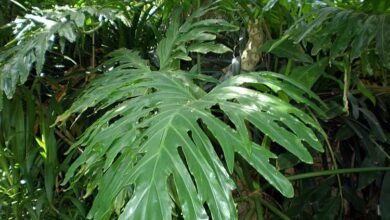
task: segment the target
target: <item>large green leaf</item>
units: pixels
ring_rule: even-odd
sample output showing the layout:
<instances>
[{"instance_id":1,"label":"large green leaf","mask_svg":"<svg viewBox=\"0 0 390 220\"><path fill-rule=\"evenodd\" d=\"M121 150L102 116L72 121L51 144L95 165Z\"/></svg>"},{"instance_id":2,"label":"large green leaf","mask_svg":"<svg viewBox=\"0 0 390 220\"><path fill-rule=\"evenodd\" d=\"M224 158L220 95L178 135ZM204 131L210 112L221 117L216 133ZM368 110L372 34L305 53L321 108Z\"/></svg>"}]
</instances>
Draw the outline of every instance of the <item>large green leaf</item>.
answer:
<instances>
[{"instance_id":1,"label":"large green leaf","mask_svg":"<svg viewBox=\"0 0 390 220\"><path fill-rule=\"evenodd\" d=\"M247 123L252 124L278 144L306 163L313 163L312 158L306 146L322 151L322 146L318 136L325 136L318 123L299 109L278 98L276 93L283 90L297 103L312 106L314 111L322 113L315 103L321 103L315 95L299 84L281 75L268 72L259 72L236 76L223 82L208 93L194 83L193 79L201 80L206 77L173 70L151 71L146 68L134 69L132 65L127 65L123 58L129 57L128 63L134 63L134 53L124 50L113 53L122 59L120 65L92 82L90 86L58 120L64 120L74 113L81 113L93 106L96 111L105 109L106 113L87 129L81 138L72 148L83 146L84 151L69 169L66 175L65 184L75 175L87 175L93 179L89 191L98 186L98 193L88 216L95 219L107 219L113 212L115 202L124 192L130 192L130 198L124 197L119 204L125 204L119 219L172 219L174 203L178 205L185 219L203 219L208 218L204 204L208 205L212 219L237 219L236 209L233 202L232 190L236 187L229 174L234 170L235 154L239 154L271 184L286 197L293 197L293 189L291 184L269 161L277 156L250 139ZM232 124L224 120L215 113L218 108L229 118ZM217 145L221 147L222 154L215 149ZM267 93L253 88L263 88ZM133 56L121 54L128 52Z\"/></svg>"}]
</instances>

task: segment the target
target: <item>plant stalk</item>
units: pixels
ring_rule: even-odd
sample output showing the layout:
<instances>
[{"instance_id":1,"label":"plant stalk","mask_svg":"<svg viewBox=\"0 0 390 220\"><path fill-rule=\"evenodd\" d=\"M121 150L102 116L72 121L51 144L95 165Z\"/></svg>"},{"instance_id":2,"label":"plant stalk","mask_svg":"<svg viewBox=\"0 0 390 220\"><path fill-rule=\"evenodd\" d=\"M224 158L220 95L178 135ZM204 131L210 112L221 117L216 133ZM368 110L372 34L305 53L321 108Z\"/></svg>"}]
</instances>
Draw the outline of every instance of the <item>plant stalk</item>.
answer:
<instances>
[{"instance_id":1,"label":"plant stalk","mask_svg":"<svg viewBox=\"0 0 390 220\"><path fill-rule=\"evenodd\" d=\"M322 176L334 175L341 174L360 173L367 172L375 172L386 171L390 171L390 167L364 167L362 168L351 168L332 170L327 170L314 172L299 174L287 177L290 181L304 179L317 177Z\"/></svg>"},{"instance_id":2,"label":"plant stalk","mask_svg":"<svg viewBox=\"0 0 390 220\"><path fill-rule=\"evenodd\" d=\"M290 218L284 214L284 213L267 201L260 197L259 198L260 203L266 207L278 217L283 220L289 220Z\"/></svg>"},{"instance_id":3,"label":"plant stalk","mask_svg":"<svg viewBox=\"0 0 390 220\"><path fill-rule=\"evenodd\" d=\"M390 171L390 167L365 167L361 168L348 168L344 169L328 170L312 172L294 175L286 177L288 180L292 181L311 178L322 176L327 176L341 174L362 173L369 172L373 172ZM260 192L260 190L255 190L248 195L248 197L254 196ZM267 184L262 187L263 191L269 188L270 186L271 185Z\"/></svg>"},{"instance_id":4,"label":"plant stalk","mask_svg":"<svg viewBox=\"0 0 390 220\"><path fill-rule=\"evenodd\" d=\"M200 74L202 73L201 66L201 57L200 53L197 53L196 56L197 62L196 60L197 64L197 73ZM201 6L201 1L199 0L197 0L197 8L198 10Z\"/></svg>"}]
</instances>

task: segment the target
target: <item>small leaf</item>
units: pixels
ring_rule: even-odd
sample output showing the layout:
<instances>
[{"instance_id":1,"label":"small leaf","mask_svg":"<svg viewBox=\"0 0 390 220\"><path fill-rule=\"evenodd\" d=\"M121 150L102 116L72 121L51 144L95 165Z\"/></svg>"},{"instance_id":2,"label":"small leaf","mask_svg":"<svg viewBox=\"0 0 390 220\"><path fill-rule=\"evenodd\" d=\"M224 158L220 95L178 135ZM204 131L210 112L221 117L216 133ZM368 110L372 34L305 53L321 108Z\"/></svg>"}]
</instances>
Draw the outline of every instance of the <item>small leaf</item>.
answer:
<instances>
[{"instance_id":1,"label":"small leaf","mask_svg":"<svg viewBox=\"0 0 390 220\"><path fill-rule=\"evenodd\" d=\"M277 166L279 170L281 170L291 168L298 164L299 163L299 159L290 153L283 153L278 156L277 162Z\"/></svg>"},{"instance_id":2,"label":"small leaf","mask_svg":"<svg viewBox=\"0 0 390 220\"><path fill-rule=\"evenodd\" d=\"M269 0L265 6L263 7L263 11L266 11L264 12L271 10L278 1L279 0Z\"/></svg>"},{"instance_id":3,"label":"small leaf","mask_svg":"<svg viewBox=\"0 0 390 220\"><path fill-rule=\"evenodd\" d=\"M76 35L71 24L72 23L66 22L68 23L63 24L59 30L58 33L60 37L65 37L68 41L72 43L75 42L76 38Z\"/></svg>"},{"instance_id":4,"label":"small leaf","mask_svg":"<svg viewBox=\"0 0 390 220\"><path fill-rule=\"evenodd\" d=\"M98 68L118 66L118 68L133 68L146 70L150 70L149 64L147 60L145 60L140 57L138 52L130 50L125 48L121 48L111 52L105 56L108 58L111 58L102 63Z\"/></svg>"},{"instance_id":5,"label":"small leaf","mask_svg":"<svg viewBox=\"0 0 390 220\"><path fill-rule=\"evenodd\" d=\"M196 29L184 34L178 38L178 40L177 44L179 44L183 42L186 42L195 40L202 41L215 40L216 36L213 34L206 33L202 32L197 29Z\"/></svg>"},{"instance_id":6,"label":"small leaf","mask_svg":"<svg viewBox=\"0 0 390 220\"><path fill-rule=\"evenodd\" d=\"M375 113L373 113L365 108L361 108L359 109L363 114L374 134L380 141L385 142L386 140L386 136L378 120L374 114Z\"/></svg>"},{"instance_id":7,"label":"small leaf","mask_svg":"<svg viewBox=\"0 0 390 220\"><path fill-rule=\"evenodd\" d=\"M360 79L357 79L357 89L366 97L375 105L376 103L376 99L374 95L371 91L367 89L365 85L364 85Z\"/></svg>"},{"instance_id":8,"label":"small leaf","mask_svg":"<svg viewBox=\"0 0 390 220\"><path fill-rule=\"evenodd\" d=\"M304 85L308 88L310 89L321 76L324 72L326 65L327 67L328 60L327 58L323 58L323 59L311 65L307 66L300 67L294 68L291 74L290 73L291 78Z\"/></svg>"},{"instance_id":9,"label":"small leaf","mask_svg":"<svg viewBox=\"0 0 390 220\"><path fill-rule=\"evenodd\" d=\"M211 52L215 53L220 54L228 52L231 52L231 49L221 44L216 44L213 42L209 42L207 43L195 43L191 44L188 48L188 51L201 53L205 54L206 53Z\"/></svg>"},{"instance_id":10,"label":"small leaf","mask_svg":"<svg viewBox=\"0 0 390 220\"><path fill-rule=\"evenodd\" d=\"M269 40L262 46L261 51L265 52L269 52L279 57L289 58L295 60L295 61L299 61L307 63L312 63L313 61L311 57L305 53L305 52L299 44L294 44L293 42L289 40L285 40L279 43L277 47L273 47L273 45L274 43L279 41ZM268 50L272 47L274 48L270 51Z\"/></svg>"},{"instance_id":11,"label":"small leaf","mask_svg":"<svg viewBox=\"0 0 390 220\"><path fill-rule=\"evenodd\" d=\"M77 12L79 13L76 13L74 20L75 23L77 27L81 27L80 28L84 26L85 21L85 17L84 13L83 13Z\"/></svg>"}]
</instances>

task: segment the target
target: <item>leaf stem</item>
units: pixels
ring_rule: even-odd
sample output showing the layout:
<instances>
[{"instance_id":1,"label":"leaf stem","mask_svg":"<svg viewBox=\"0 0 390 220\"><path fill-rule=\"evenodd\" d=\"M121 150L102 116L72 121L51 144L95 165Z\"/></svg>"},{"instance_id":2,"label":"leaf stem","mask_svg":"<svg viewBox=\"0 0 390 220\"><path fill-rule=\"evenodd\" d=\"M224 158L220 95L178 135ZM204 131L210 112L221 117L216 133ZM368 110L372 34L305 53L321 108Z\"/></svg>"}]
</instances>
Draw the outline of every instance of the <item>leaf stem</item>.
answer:
<instances>
[{"instance_id":1,"label":"leaf stem","mask_svg":"<svg viewBox=\"0 0 390 220\"><path fill-rule=\"evenodd\" d=\"M289 220L290 218L283 213L277 208L267 201L260 197L258 197L261 204L268 208L268 209L281 219L284 220Z\"/></svg>"},{"instance_id":2,"label":"leaf stem","mask_svg":"<svg viewBox=\"0 0 390 220\"><path fill-rule=\"evenodd\" d=\"M196 54L197 64L197 73L200 74L202 73L201 64L201 57L200 53L198 53ZM198 10L201 6L201 1L199 0L197 0L197 8Z\"/></svg>"},{"instance_id":3,"label":"leaf stem","mask_svg":"<svg viewBox=\"0 0 390 220\"><path fill-rule=\"evenodd\" d=\"M360 173L367 172L390 171L390 167L364 167L360 168L351 168L332 170L327 170L314 172L299 174L286 177L291 181L303 179L312 178L322 176L334 175L341 174Z\"/></svg>"},{"instance_id":4,"label":"leaf stem","mask_svg":"<svg viewBox=\"0 0 390 220\"><path fill-rule=\"evenodd\" d=\"M289 176L285 177L289 180L292 181L303 179L312 178L322 176L327 176L341 174L359 173L370 172L390 171L390 167L365 167L361 168L354 168L338 169L319 171L306 173ZM247 197L251 197L261 192L258 189L249 193ZM270 187L270 184L267 184L262 187L262 191L264 191Z\"/></svg>"},{"instance_id":5,"label":"leaf stem","mask_svg":"<svg viewBox=\"0 0 390 220\"><path fill-rule=\"evenodd\" d=\"M288 61L285 71L285 75L287 76L291 73L292 65L292 59L288 59Z\"/></svg>"},{"instance_id":6,"label":"leaf stem","mask_svg":"<svg viewBox=\"0 0 390 220\"><path fill-rule=\"evenodd\" d=\"M344 82L343 97L344 111L348 116L349 114L349 109L348 94L350 85L350 81L351 75L350 77L351 71L351 67L348 63L347 65L347 60L344 64ZM349 58L343 58L346 60Z\"/></svg>"},{"instance_id":7,"label":"leaf stem","mask_svg":"<svg viewBox=\"0 0 390 220\"><path fill-rule=\"evenodd\" d=\"M325 140L330 154L332 163L333 163L332 170L333 171L339 170L338 167L337 162L335 158L334 152L330 144L328 139L326 137L326 140ZM343 197L342 185L341 178L339 174L335 174L337 175L337 181L339 189L339 193L341 200L342 202L344 198ZM340 210L342 210L343 207L342 206Z\"/></svg>"}]
</instances>

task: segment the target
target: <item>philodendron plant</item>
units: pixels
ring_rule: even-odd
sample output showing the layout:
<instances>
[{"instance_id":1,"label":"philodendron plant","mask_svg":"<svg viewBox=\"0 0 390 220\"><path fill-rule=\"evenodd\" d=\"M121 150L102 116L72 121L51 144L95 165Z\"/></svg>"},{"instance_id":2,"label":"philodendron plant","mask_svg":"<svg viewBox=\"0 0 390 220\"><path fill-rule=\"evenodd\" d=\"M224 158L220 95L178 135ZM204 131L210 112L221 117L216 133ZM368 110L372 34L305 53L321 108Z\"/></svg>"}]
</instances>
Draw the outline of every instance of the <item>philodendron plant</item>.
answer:
<instances>
[{"instance_id":1,"label":"philodendron plant","mask_svg":"<svg viewBox=\"0 0 390 220\"><path fill-rule=\"evenodd\" d=\"M217 19L200 20L211 7L198 9L180 26L178 13L174 13L165 38L158 44L156 51L159 61L159 70L152 70L147 61L140 58L136 52L126 49L120 49L109 54L106 62L100 67L108 71L94 79L67 111L57 119L57 123L65 121L73 114L81 114L91 108L101 116L89 127L71 149L81 147L83 151L67 172L64 184L76 180L81 176L88 176L87 195L97 188L98 192L88 216L94 219L108 219L114 211L123 219L171 219L175 216L181 215L186 219L238 219L232 192L236 187L231 177L234 168L236 155L239 155L261 174L267 181L286 197L292 197L294 193L292 185L269 161L278 157L271 150L255 142L251 136L250 128L256 128L264 135L293 154L305 163L313 163L308 147L319 151L323 150L321 141L325 139L325 135L317 121L303 111L293 105L302 105L318 115L323 114L323 104L317 96L299 84L282 75L269 72L248 72L219 82L207 76L179 70L179 60L189 60L188 52L206 53L210 52L225 53L228 48L213 41L219 32L235 30L235 27L223 20ZM198 83L206 81L215 85L208 93Z\"/></svg>"}]
</instances>

